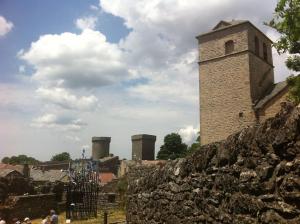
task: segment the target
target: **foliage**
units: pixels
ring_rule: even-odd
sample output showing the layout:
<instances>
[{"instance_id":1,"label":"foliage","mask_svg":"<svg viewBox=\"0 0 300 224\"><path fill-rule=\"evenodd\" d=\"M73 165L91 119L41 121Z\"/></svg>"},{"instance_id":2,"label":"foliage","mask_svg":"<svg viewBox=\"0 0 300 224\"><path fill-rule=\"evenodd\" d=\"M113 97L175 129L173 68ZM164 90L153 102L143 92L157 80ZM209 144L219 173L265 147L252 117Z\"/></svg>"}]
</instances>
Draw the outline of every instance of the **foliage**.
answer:
<instances>
[{"instance_id":1,"label":"foliage","mask_svg":"<svg viewBox=\"0 0 300 224\"><path fill-rule=\"evenodd\" d=\"M299 53L300 47L300 41L299 43L300 37L300 0L279 0L279 1L275 9L275 13L274 17L267 25L277 30L281 34L280 38L274 45L279 53L283 53L287 51L292 54Z\"/></svg>"},{"instance_id":2,"label":"foliage","mask_svg":"<svg viewBox=\"0 0 300 224\"><path fill-rule=\"evenodd\" d=\"M126 177L123 177L119 179L117 185L117 190L119 194L121 203L119 204L124 208L125 208L126 202L126 198L128 186L128 182Z\"/></svg>"},{"instance_id":3,"label":"foliage","mask_svg":"<svg viewBox=\"0 0 300 224\"><path fill-rule=\"evenodd\" d=\"M39 163L39 161L32 157L29 157L25 155L17 155L19 156L5 157L2 159L2 163L9 164L17 165L18 164L26 164L33 165Z\"/></svg>"},{"instance_id":4,"label":"foliage","mask_svg":"<svg viewBox=\"0 0 300 224\"><path fill-rule=\"evenodd\" d=\"M166 135L164 139L164 143L160 148L160 150L157 155L157 159L168 160L174 160L174 159L183 157L187 155L187 145L183 143L180 135L176 133L172 133L167 135Z\"/></svg>"},{"instance_id":5,"label":"foliage","mask_svg":"<svg viewBox=\"0 0 300 224\"><path fill-rule=\"evenodd\" d=\"M281 34L280 38L274 45L280 55L282 53L288 52L290 55L286 61L286 66L290 69L296 72L300 72L300 56L298 55L300 52L300 0L279 0L275 9L275 13L274 17L267 25L277 30ZM300 79L296 76L294 77L292 76L287 79L287 81L289 88L289 92L288 99L296 103L300 103Z\"/></svg>"},{"instance_id":6,"label":"foliage","mask_svg":"<svg viewBox=\"0 0 300 224\"><path fill-rule=\"evenodd\" d=\"M55 154L57 155L52 156L51 161L66 161L71 160L70 154L67 152L62 152L64 153Z\"/></svg>"},{"instance_id":7,"label":"foliage","mask_svg":"<svg viewBox=\"0 0 300 224\"><path fill-rule=\"evenodd\" d=\"M287 82L289 87L288 99L293 102L297 104L299 104L300 102L300 76L296 76L296 77L291 76L287 78Z\"/></svg>"},{"instance_id":8,"label":"foliage","mask_svg":"<svg viewBox=\"0 0 300 224\"><path fill-rule=\"evenodd\" d=\"M195 142L193 143L192 144L189 148L188 146L188 154L191 154L200 149L200 132L198 132L198 136Z\"/></svg>"}]
</instances>

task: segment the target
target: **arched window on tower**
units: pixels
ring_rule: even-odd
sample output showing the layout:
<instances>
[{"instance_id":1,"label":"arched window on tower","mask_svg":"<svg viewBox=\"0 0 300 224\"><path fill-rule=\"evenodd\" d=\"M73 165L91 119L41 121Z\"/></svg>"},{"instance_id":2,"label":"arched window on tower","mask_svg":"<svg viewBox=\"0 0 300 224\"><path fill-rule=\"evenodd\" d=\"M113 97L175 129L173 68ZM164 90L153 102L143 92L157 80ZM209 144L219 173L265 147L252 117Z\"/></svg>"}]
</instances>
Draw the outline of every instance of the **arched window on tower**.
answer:
<instances>
[{"instance_id":1,"label":"arched window on tower","mask_svg":"<svg viewBox=\"0 0 300 224\"><path fill-rule=\"evenodd\" d=\"M230 41L225 42L225 54L229 54L233 52L234 50L234 44L233 40L228 40Z\"/></svg>"},{"instance_id":2,"label":"arched window on tower","mask_svg":"<svg viewBox=\"0 0 300 224\"><path fill-rule=\"evenodd\" d=\"M258 57L259 55L259 40L255 35L255 53Z\"/></svg>"},{"instance_id":3,"label":"arched window on tower","mask_svg":"<svg viewBox=\"0 0 300 224\"><path fill-rule=\"evenodd\" d=\"M268 58L267 47L265 43L263 43L263 56L264 60L266 60L267 62Z\"/></svg>"}]
</instances>

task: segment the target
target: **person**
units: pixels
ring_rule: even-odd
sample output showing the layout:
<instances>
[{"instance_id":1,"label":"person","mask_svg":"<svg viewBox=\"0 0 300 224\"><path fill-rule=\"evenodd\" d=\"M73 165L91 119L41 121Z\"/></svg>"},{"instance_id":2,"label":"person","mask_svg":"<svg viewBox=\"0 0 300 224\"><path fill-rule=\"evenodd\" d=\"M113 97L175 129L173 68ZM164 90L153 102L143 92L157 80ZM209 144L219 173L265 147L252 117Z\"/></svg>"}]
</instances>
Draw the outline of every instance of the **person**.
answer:
<instances>
[{"instance_id":1,"label":"person","mask_svg":"<svg viewBox=\"0 0 300 224\"><path fill-rule=\"evenodd\" d=\"M51 210L50 213L50 223L53 224L58 224L58 216L55 211L56 210Z\"/></svg>"},{"instance_id":2,"label":"person","mask_svg":"<svg viewBox=\"0 0 300 224\"><path fill-rule=\"evenodd\" d=\"M21 224L21 223L18 218L13 218L12 222L13 220L13 224Z\"/></svg>"},{"instance_id":3,"label":"person","mask_svg":"<svg viewBox=\"0 0 300 224\"><path fill-rule=\"evenodd\" d=\"M24 224L31 224L31 221L29 217L26 217L24 220Z\"/></svg>"},{"instance_id":4,"label":"person","mask_svg":"<svg viewBox=\"0 0 300 224\"><path fill-rule=\"evenodd\" d=\"M0 219L0 224L6 224L6 222L1 216Z\"/></svg>"},{"instance_id":5,"label":"person","mask_svg":"<svg viewBox=\"0 0 300 224\"><path fill-rule=\"evenodd\" d=\"M45 216L41 223L42 224L51 224L50 217L48 214L47 216Z\"/></svg>"}]
</instances>

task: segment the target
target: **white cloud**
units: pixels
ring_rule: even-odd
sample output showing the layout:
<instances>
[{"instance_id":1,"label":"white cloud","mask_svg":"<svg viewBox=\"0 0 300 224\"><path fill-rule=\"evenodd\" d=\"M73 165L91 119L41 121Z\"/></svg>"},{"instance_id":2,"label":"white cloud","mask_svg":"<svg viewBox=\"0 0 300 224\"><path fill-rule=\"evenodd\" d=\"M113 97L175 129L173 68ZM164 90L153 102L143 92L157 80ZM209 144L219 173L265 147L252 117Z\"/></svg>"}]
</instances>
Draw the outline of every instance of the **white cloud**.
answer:
<instances>
[{"instance_id":1,"label":"white cloud","mask_svg":"<svg viewBox=\"0 0 300 224\"><path fill-rule=\"evenodd\" d=\"M11 31L14 26L12 22L8 21L2 16L0 16L0 37L3 36L4 36L9 32Z\"/></svg>"},{"instance_id":2,"label":"white cloud","mask_svg":"<svg viewBox=\"0 0 300 224\"><path fill-rule=\"evenodd\" d=\"M86 29L81 34L65 33L58 35L45 35L40 37L38 41L32 43L30 49L27 51L19 51L19 57L26 61L34 67L35 71L32 78L40 83L52 86L63 86L73 88L86 88L97 87L115 83L120 81L128 77L128 71L122 59L122 52L116 44L108 43L104 35L97 31Z\"/></svg>"},{"instance_id":3,"label":"white cloud","mask_svg":"<svg viewBox=\"0 0 300 224\"><path fill-rule=\"evenodd\" d=\"M106 12L122 18L126 26L132 30L127 37L123 38L120 42L120 46L124 51L124 58L126 62L135 73L147 78L148 82L131 86L128 90L130 94L146 100L157 101L163 100L169 102L187 103L198 104L198 65L196 64L197 56L197 43L195 36L201 33L211 30L220 20L243 19L248 19L265 32L271 29L263 25L263 21L267 21L271 18L273 10L277 2L276 0L265 2L249 0L242 1L236 0L227 0L221 1L217 0L207 1L200 4L198 0L183 1L179 0L156 0L152 1L142 0L138 2L131 0L100 0L100 7ZM274 59L276 68L275 72L286 73L278 68L285 68L283 56L277 56ZM259 9L255 5L260 5Z\"/></svg>"},{"instance_id":4,"label":"white cloud","mask_svg":"<svg viewBox=\"0 0 300 224\"><path fill-rule=\"evenodd\" d=\"M45 88L41 87L36 90L37 95L42 99L58 105L66 109L75 109L79 110L88 111L94 110L98 108L98 100L94 95L77 97L77 96L72 94L65 89L63 88Z\"/></svg>"},{"instance_id":5,"label":"white cloud","mask_svg":"<svg viewBox=\"0 0 300 224\"><path fill-rule=\"evenodd\" d=\"M76 142L81 142L81 139L77 136L71 135L67 135L66 138L71 141Z\"/></svg>"},{"instance_id":6,"label":"white cloud","mask_svg":"<svg viewBox=\"0 0 300 224\"><path fill-rule=\"evenodd\" d=\"M71 117L65 116L61 116L54 114L49 113L41 116L33 120L31 126L39 128L49 128L58 130L63 131L78 131L82 129L83 127L87 125L88 124L84 123L81 119L75 119Z\"/></svg>"},{"instance_id":7,"label":"white cloud","mask_svg":"<svg viewBox=\"0 0 300 224\"><path fill-rule=\"evenodd\" d=\"M268 27L262 25L263 21L268 21L278 0L263 1L255 0L215 0L207 1L191 0L187 1L177 0L155 0L151 1L143 0L101 0L101 9L93 6L91 10L101 10L123 19L126 26L130 28L128 36L122 38L118 44L109 43L103 34L95 30L95 22L83 23L79 26L84 30L79 34L67 33L43 35L38 40L34 41L29 49L21 51L18 56L31 65L34 71L32 75L33 84L38 86L39 91L27 95L26 100L41 99L45 101L33 114L41 113L41 116L33 120L32 125L43 129L30 129L32 140L28 147L34 146L38 154L46 154L55 148L65 150L66 146L75 150L71 152L80 155L83 144L91 143L91 136L112 136L111 151L122 158L129 157L131 150L130 136L134 134L145 133L157 135L156 150L162 143L165 135L179 130L185 141L189 144L194 141L196 128L199 121L198 84L197 43L195 36L200 33L209 31L219 20L248 19L265 32L270 31ZM23 142L30 142L30 137L21 135L23 141L18 141L18 150L22 151L24 146ZM101 102L101 110L91 111L93 103ZM16 104L24 98L22 94L18 94ZM36 142L36 134L43 137L43 141ZM275 64L276 67L283 68L284 64ZM45 147L45 152L40 153L40 147ZM33 70L26 66L26 73ZM75 136L72 130L80 130ZM282 57L274 57L274 62ZM18 137L13 136L12 143ZM77 118L84 118L85 123ZM89 123L88 128L82 128ZM191 123L193 126L184 126ZM92 15L97 13L89 11ZM53 108L50 104L56 104ZM65 140L69 135L69 141ZM76 141L77 137L82 141ZM35 93L38 97L33 97Z\"/></svg>"},{"instance_id":8,"label":"white cloud","mask_svg":"<svg viewBox=\"0 0 300 224\"><path fill-rule=\"evenodd\" d=\"M25 85L14 84L4 83L0 83L0 110L2 110L11 111L15 113L18 112L25 113L34 111L39 105L39 103L33 100L32 99L32 94L33 88L31 88Z\"/></svg>"},{"instance_id":9,"label":"white cloud","mask_svg":"<svg viewBox=\"0 0 300 224\"><path fill-rule=\"evenodd\" d=\"M75 25L76 23L77 28L81 30L90 29L94 30L96 26L97 20L98 20L97 17L91 16L90 17L86 17L80 18L77 19Z\"/></svg>"},{"instance_id":10,"label":"white cloud","mask_svg":"<svg viewBox=\"0 0 300 224\"><path fill-rule=\"evenodd\" d=\"M181 128L178 132L178 133L182 138L184 143L189 144L187 145L192 145L190 144L194 143L198 136L199 128L195 128L191 125L187 126L185 128Z\"/></svg>"},{"instance_id":11,"label":"white cloud","mask_svg":"<svg viewBox=\"0 0 300 224\"><path fill-rule=\"evenodd\" d=\"M195 51L191 51L179 58L178 62L158 71L145 70L144 69L142 73L149 81L145 83L138 84L128 88L128 90L132 97L136 97L146 99L152 101L167 102L171 103L184 104L188 104L197 107L199 102L198 83L198 67L196 63L196 57L197 53Z\"/></svg>"},{"instance_id":12,"label":"white cloud","mask_svg":"<svg viewBox=\"0 0 300 224\"><path fill-rule=\"evenodd\" d=\"M287 76L289 76L292 72L285 66L285 62L288 56L287 52L280 55L279 55L275 48L273 46L272 53L273 63L275 66L274 71L275 81L277 82L285 80ZM273 42L275 42L280 38L280 34L275 30L273 29L271 29L267 31L266 34Z\"/></svg>"},{"instance_id":13,"label":"white cloud","mask_svg":"<svg viewBox=\"0 0 300 224\"><path fill-rule=\"evenodd\" d=\"M90 9L94 11L98 11L100 9L95 5L90 5Z\"/></svg>"},{"instance_id":14,"label":"white cloud","mask_svg":"<svg viewBox=\"0 0 300 224\"><path fill-rule=\"evenodd\" d=\"M195 36L202 32L206 32L221 20L242 19L248 19L254 22L259 21L260 23L269 19L272 14L273 8L276 4L276 0L265 2L249 0L242 1L236 0L226 0L222 1L216 0L201 2L200 5L198 0L180 1L182 0L153 0L155 1L142 0L137 3L135 0L101 0L100 5L104 11L119 17L123 18L127 27L132 29L132 32L122 41L121 45L131 53L129 59L139 64L143 62L143 66L149 66L154 67L165 66L174 61L182 54L186 53L190 50L197 48ZM255 6L260 5L260 7Z\"/></svg>"},{"instance_id":15,"label":"white cloud","mask_svg":"<svg viewBox=\"0 0 300 224\"><path fill-rule=\"evenodd\" d=\"M24 65L20 65L22 66L19 66L19 73L25 73L26 69Z\"/></svg>"}]
</instances>

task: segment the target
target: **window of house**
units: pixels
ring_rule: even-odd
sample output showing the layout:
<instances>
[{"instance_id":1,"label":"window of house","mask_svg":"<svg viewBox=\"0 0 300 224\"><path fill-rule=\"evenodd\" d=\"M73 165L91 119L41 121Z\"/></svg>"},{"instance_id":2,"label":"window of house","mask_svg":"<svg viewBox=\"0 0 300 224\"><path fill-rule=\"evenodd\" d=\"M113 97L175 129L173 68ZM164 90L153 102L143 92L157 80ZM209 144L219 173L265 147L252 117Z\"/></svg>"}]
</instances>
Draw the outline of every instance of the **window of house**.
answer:
<instances>
[{"instance_id":1,"label":"window of house","mask_svg":"<svg viewBox=\"0 0 300 224\"><path fill-rule=\"evenodd\" d=\"M233 52L234 50L234 42L231 40L230 40L226 42L225 45L225 54L229 54Z\"/></svg>"},{"instance_id":2,"label":"window of house","mask_svg":"<svg viewBox=\"0 0 300 224\"><path fill-rule=\"evenodd\" d=\"M255 35L255 54L259 56L259 41L257 37Z\"/></svg>"},{"instance_id":3,"label":"window of house","mask_svg":"<svg viewBox=\"0 0 300 224\"><path fill-rule=\"evenodd\" d=\"M263 56L264 60L266 60L267 62L268 58L267 47L265 43L263 43Z\"/></svg>"}]
</instances>

